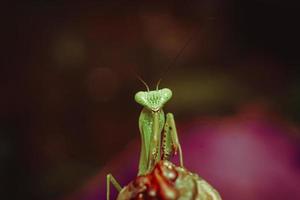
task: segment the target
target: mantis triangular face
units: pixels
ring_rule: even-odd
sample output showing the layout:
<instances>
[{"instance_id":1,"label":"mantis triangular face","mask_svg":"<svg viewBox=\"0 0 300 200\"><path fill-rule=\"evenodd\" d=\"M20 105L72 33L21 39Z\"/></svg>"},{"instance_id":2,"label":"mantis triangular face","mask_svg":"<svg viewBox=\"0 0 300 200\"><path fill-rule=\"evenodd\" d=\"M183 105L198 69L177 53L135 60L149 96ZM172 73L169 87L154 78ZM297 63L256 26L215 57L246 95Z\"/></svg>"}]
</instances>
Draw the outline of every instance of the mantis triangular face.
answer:
<instances>
[{"instance_id":1,"label":"mantis triangular face","mask_svg":"<svg viewBox=\"0 0 300 200\"><path fill-rule=\"evenodd\" d=\"M172 91L170 89L166 88L163 89L150 91L141 91L135 94L135 101L141 105L153 111L157 111L162 108L167 101L171 99L172 95Z\"/></svg>"}]
</instances>

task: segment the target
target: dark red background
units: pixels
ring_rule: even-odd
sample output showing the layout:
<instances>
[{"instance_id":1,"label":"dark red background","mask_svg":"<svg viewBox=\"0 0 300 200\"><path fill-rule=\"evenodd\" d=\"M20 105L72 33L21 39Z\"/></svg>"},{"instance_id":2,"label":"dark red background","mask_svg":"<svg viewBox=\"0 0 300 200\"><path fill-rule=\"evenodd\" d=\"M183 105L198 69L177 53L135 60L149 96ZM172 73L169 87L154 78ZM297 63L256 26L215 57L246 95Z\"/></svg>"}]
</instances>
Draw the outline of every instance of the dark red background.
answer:
<instances>
[{"instance_id":1,"label":"dark red background","mask_svg":"<svg viewBox=\"0 0 300 200\"><path fill-rule=\"evenodd\" d=\"M137 119L141 108L133 100L134 93L144 89L134 75L133 70L140 74L153 89L156 82L164 72L169 62L184 45L192 33L192 40L181 56L165 75L161 86L173 89L174 96L166 109L174 113L179 125L183 125L199 117L225 117L235 115L238 109L247 105L260 105L258 110L266 107L289 123L288 127L298 127L300 118L299 39L299 6L292 1L237 1L233 0L223 1L186 1L182 0L166 1L124 1L100 1L96 3L76 1L29 1L25 3L5 4L1 5L1 36L2 62L0 70L0 185L1 199L48 199L59 198L75 191L116 155L125 149L127 144L134 138L139 137ZM292 135L286 134L292 141L299 142L299 132L295 131ZM299 167L299 160L295 159L293 166Z\"/></svg>"}]
</instances>

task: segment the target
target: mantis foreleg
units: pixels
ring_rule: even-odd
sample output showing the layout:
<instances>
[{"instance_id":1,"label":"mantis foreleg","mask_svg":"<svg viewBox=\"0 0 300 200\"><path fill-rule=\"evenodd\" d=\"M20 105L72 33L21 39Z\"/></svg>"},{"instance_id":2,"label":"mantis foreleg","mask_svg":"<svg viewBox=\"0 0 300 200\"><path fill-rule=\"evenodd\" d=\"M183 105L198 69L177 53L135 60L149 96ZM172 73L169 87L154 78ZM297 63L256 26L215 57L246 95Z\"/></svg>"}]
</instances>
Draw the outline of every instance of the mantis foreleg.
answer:
<instances>
[{"instance_id":1,"label":"mantis foreleg","mask_svg":"<svg viewBox=\"0 0 300 200\"><path fill-rule=\"evenodd\" d=\"M164 127L163 140L163 146L162 144L163 153L162 158L168 160L171 155L172 154L176 155L178 152L179 156L180 166L183 167L183 158L181 146L178 138L177 131L173 114L172 113L168 113L166 116L166 122Z\"/></svg>"},{"instance_id":2,"label":"mantis foreleg","mask_svg":"<svg viewBox=\"0 0 300 200\"><path fill-rule=\"evenodd\" d=\"M122 188L121 186L112 175L113 174L107 174L106 179L106 186L107 190L106 195L106 200L109 200L110 198L110 183L112 183L114 187L119 191L117 192L120 192Z\"/></svg>"},{"instance_id":3,"label":"mantis foreleg","mask_svg":"<svg viewBox=\"0 0 300 200\"><path fill-rule=\"evenodd\" d=\"M152 132L149 152L148 161L148 171L149 173L158 161L159 161L160 157L160 145L161 135L161 131L159 127L159 113L155 112L153 113Z\"/></svg>"}]
</instances>

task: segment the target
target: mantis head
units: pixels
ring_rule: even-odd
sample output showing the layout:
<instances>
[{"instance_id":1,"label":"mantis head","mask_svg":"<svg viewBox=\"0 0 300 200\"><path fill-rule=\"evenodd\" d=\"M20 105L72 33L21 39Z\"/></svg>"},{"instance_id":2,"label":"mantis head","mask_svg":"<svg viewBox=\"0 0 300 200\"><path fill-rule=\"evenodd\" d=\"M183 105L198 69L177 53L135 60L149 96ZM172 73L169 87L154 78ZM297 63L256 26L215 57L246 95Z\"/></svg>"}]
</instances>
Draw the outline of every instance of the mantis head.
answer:
<instances>
[{"instance_id":1,"label":"mantis head","mask_svg":"<svg viewBox=\"0 0 300 200\"><path fill-rule=\"evenodd\" d=\"M150 91L141 91L136 93L135 96L135 101L139 104L154 112L156 112L160 110L168 100L170 100L172 96L172 92L170 89L166 88L163 89Z\"/></svg>"}]
</instances>

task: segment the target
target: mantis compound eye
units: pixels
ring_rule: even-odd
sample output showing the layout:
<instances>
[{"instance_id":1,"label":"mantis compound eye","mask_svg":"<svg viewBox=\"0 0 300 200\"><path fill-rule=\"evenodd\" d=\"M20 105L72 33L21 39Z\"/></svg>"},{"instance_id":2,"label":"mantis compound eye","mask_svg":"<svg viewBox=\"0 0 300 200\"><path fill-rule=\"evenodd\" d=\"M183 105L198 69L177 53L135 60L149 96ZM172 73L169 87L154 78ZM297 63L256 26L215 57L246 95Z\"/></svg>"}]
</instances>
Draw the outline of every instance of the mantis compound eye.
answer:
<instances>
[{"instance_id":1,"label":"mantis compound eye","mask_svg":"<svg viewBox=\"0 0 300 200\"><path fill-rule=\"evenodd\" d=\"M172 95L172 91L170 89L166 88L160 90L162 102L164 104L171 99Z\"/></svg>"},{"instance_id":2,"label":"mantis compound eye","mask_svg":"<svg viewBox=\"0 0 300 200\"><path fill-rule=\"evenodd\" d=\"M147 103L147 93L145 92L139 91L141 92L137 92L135 95L135 101L139 104L143 106L145 106Z\"/></svg>"}]
</instances>

